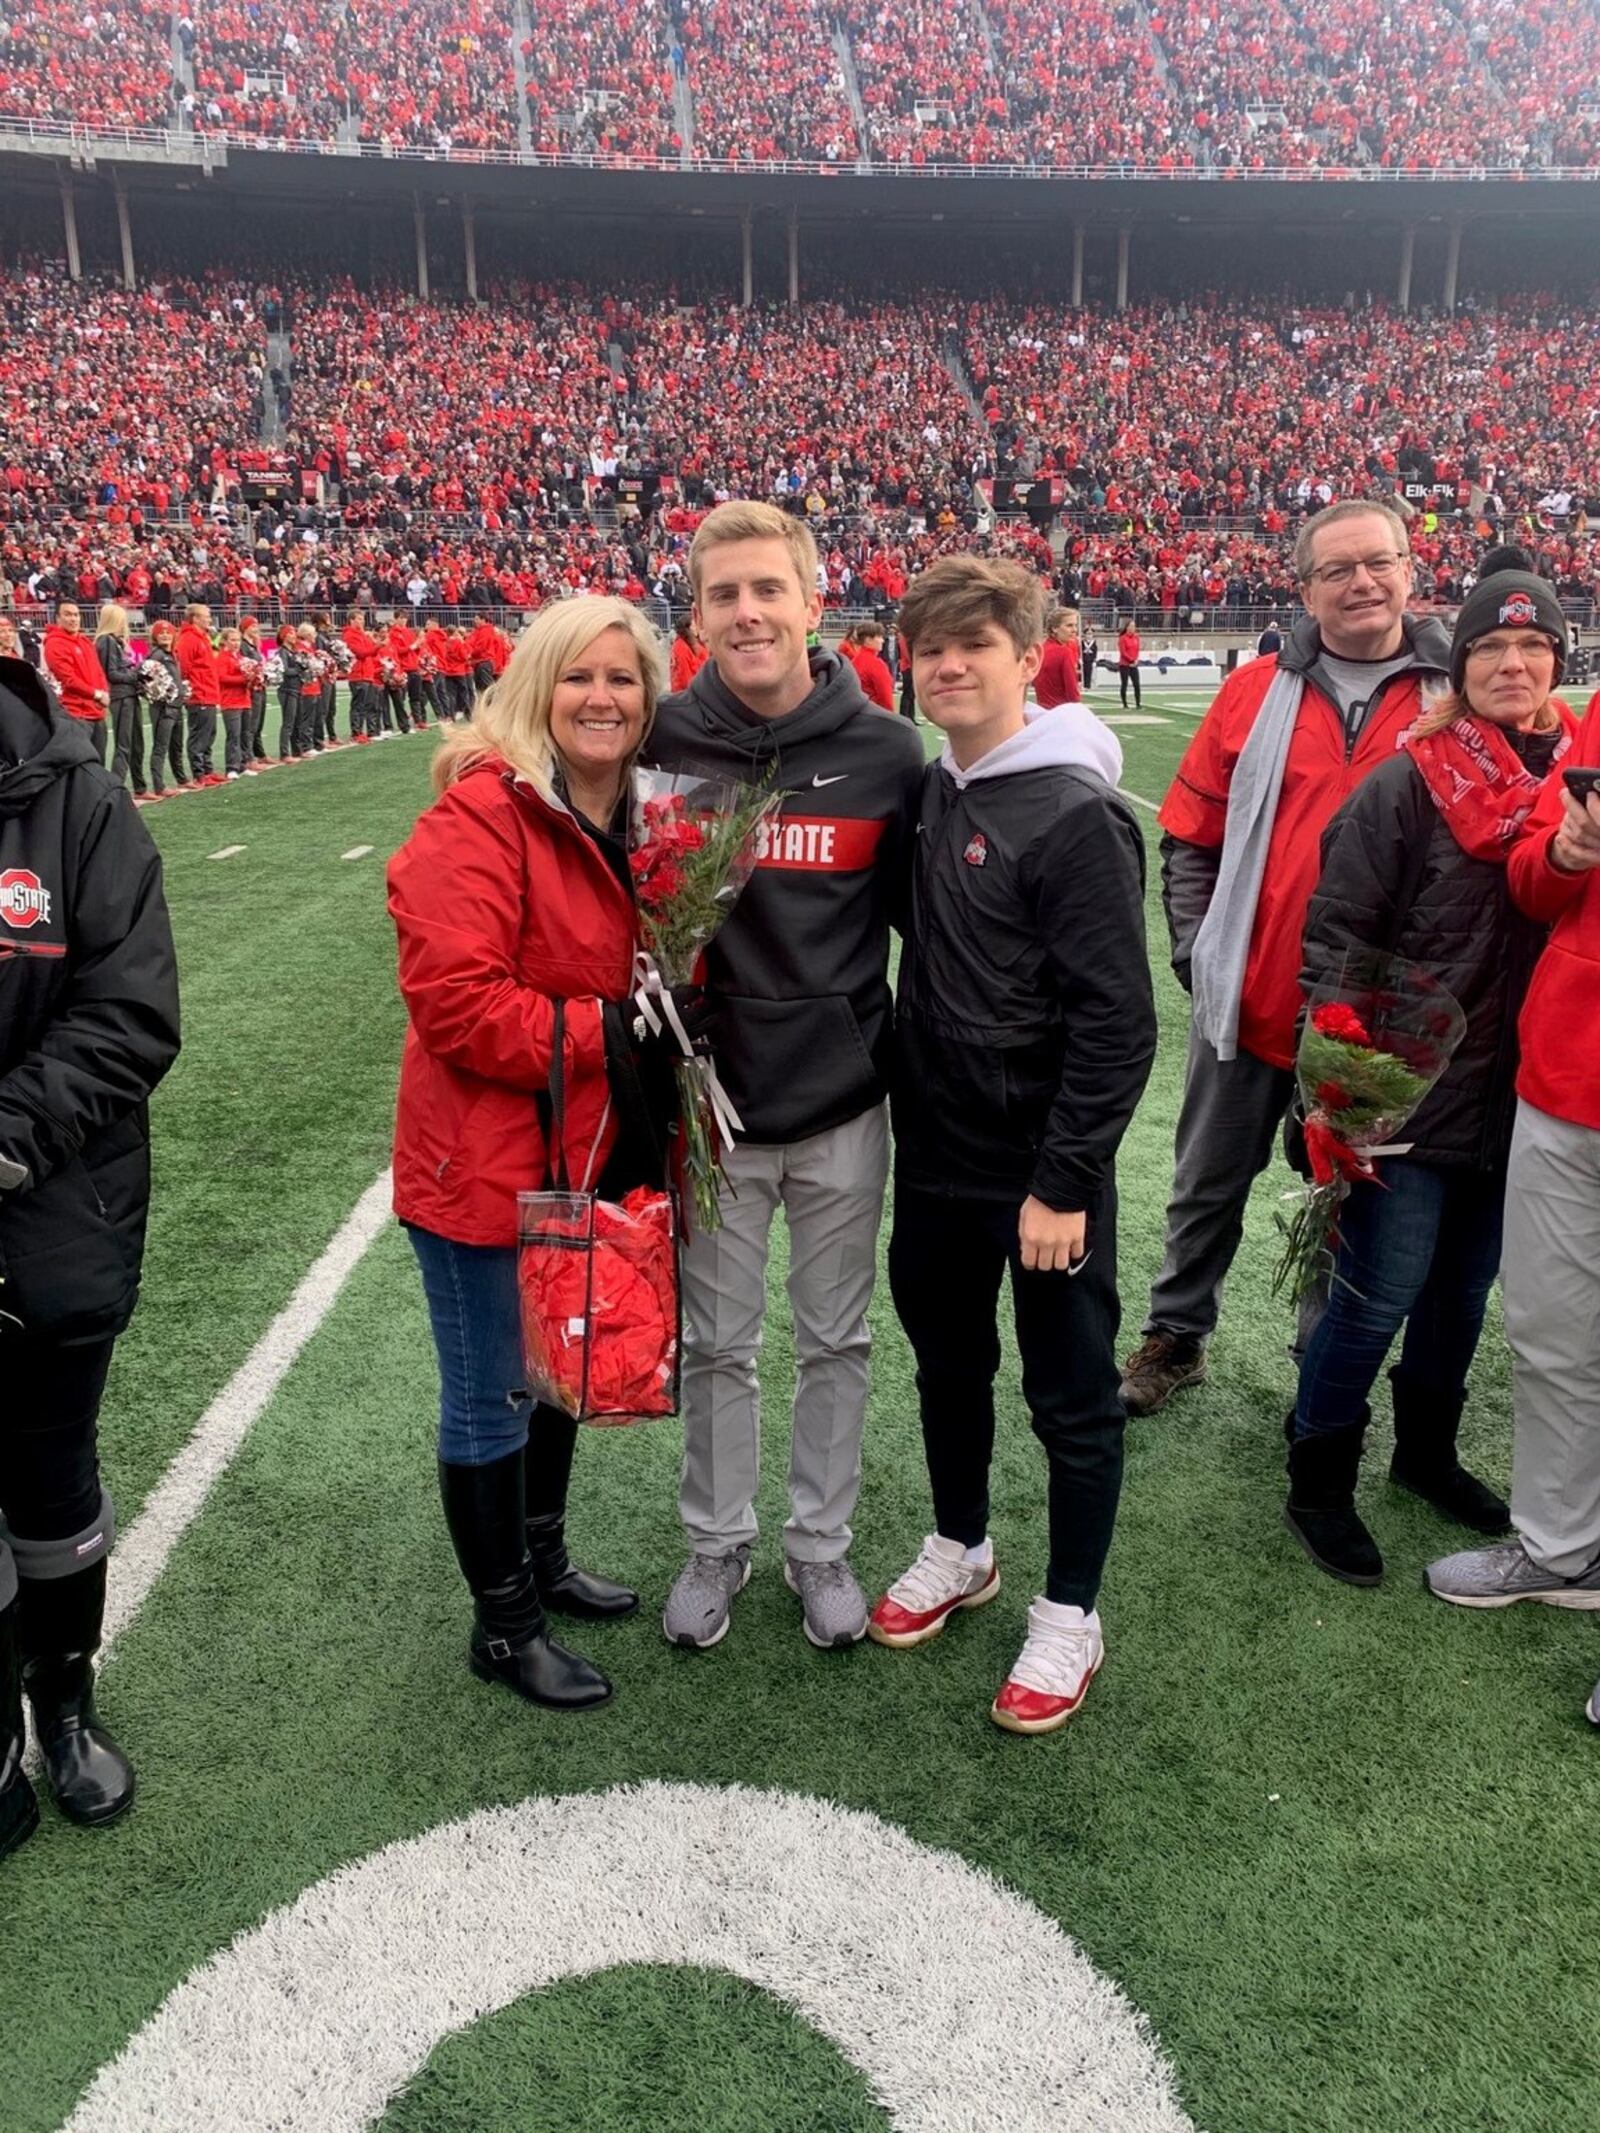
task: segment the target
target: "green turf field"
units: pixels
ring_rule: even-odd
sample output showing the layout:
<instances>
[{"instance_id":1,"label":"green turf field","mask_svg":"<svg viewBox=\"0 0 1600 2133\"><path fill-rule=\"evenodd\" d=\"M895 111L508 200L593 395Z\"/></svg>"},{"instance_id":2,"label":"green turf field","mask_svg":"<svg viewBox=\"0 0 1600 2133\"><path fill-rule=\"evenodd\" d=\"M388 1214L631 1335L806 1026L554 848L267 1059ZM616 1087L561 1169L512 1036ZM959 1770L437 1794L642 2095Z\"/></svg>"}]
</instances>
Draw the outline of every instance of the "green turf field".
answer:
<instances>
[{"instance_id":1,"label":"green turf field","mask_svg":"<svg viewBox=\"0 0 1600 2133\"><path fill-rule=\"evenodd\" d=\"M642 1586L640 1617L572 1637L616 1678L615 1704L580 1720L549 1718L473 1681L463 1663L468 1613L436 1505L432 1350L405 1240L385 1226L174 1551L105 1669L101 1700L141 1775L137 1810L108 1832L72 1832L55 1814L0 1874L0 2133L48 2133L192 1969L339 1867L483 1808L646 1781L769 1788L857 1808L990 1874L1052 1918L1149 2019L1191 2122L1209 2133L1591 2133L1600 2119L1600 1962L1592 1923L1600 1823L1600 1744L1580 1716L1600 1645L1585 1618L1539 1608L1466 1616L1427 1599L1419 1571L1458 1534L1388 1483L1382 1416L1363 1501L1390 1568L1380 1590L1351 1591L1314 1572L1279 1524L1287 1314L1269 1295L1277 1175L1262 1182L1205 1387L1131 1430L1124 1510L1102 1605L1109 1660L1082 1713L1063 1734L1035 1742L998 1733L985 1717L1042 1574L1043 1468L1008 1364L994 1493L1003 1598L919 1652L814 1652L778 1573L790 1341L776 1303L763 1362L770 1444L757 1572L723 1647L691 1657L663 1644L656 1616L678 1562L675 1426L595 1433L580 1446L571 1526L586 1557ZM152 809L183 959L185 1054L155 1102L156 1190L144 1304L120 1350L103 1423L103 1457L124 1528L384 1164L401 1032L381 869L426 798L431 738L339 755ZM440 2043L379 2119L408 2133L663 2133L1076 2124L1129 2133L1159 2121L1110 2103L1082 2118L921 2115L884 2101L852 2057L782 1998L706 1963L638 1959L528 1993ZM906 1565L928 1522L910 1366L883 1289L855 1564L874 1589ZM1185 1031L1151 882L1150 914L1165 1039L1121 1163L1125 1316L1135 1331L1157 1255ZM1144 723L1122 726L1128 790L1157 802L1201 706L1152 689ZM1509 1473L1508 1377L1495 1325L1478 1366L1467 1455L1494 1480ZM952 1940L949 2053L995 2008L984 1959ZM484 1952L554 1930L536 1908L485 1909L473 1928ZM871 1999L890 1952L844 1932L829 1964ZM239 2122L164 2106L157 2086L144 2113L82 2120L178 2132ZM1059 2002L1064 2097L1072 2091L1077 2007ZM346 1980L307 1965L297 2020ZM344 2124L333 2098L294 2125Z\"/></svg>"}]
</instances>

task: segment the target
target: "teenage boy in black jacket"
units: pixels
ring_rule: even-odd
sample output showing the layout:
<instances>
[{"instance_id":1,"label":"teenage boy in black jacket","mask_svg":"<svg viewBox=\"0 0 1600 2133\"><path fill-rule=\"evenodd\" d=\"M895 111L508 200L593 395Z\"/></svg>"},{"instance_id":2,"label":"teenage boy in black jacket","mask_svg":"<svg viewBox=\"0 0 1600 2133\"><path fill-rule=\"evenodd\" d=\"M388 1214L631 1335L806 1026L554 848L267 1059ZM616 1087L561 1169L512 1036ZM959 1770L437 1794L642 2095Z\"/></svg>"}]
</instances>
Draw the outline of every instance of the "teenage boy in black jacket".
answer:
<instances>
[{"instance_id":1,"label":"teenage boy in black jacket","mask_svg":"<svg viewBox=\"0 0 1600 2133\"><path fill-rule=\"evenodd\" d=\"M806 1635L821 1648L854 1643L866 1630L867 1604L847 1562L868 1387L868 1322L888 1155L886 1089L893 1009L887 974L889 929L914 824L924 756L913 728L872 709L849 665L806 644L820 617L816 547L807 525L767 504L722 505L701 524L688 558L696 624L711 656L686 690L662 702L645 753L662 769L706 771L784 790L783 814L765 830L755 873L706 956L714 1054L744 1131L728 1160L721 1229L691 1238L683 1255L685 1455L679 1506L692 1552L664 1610L667 1638L691 1650L715 1645L727 1631L732 1600L749 1576L760 1443L757 1374L770 1220L781 1203L788 1221L796 1367L785 1578L802 1600Z\"/></svg>"},{"instance_id":2,"label":"teenage boy in black jacket","mask_svg":"<svg viewBox=\"0 0 1600 2133\"><path fill-rule=\"evenodd\" d=\"M895 1305L914 1351L936 1523L917 1560L872 1611L870 1634L886 1646L912 1646L938 1635L953 1612L986 1604L1000 1584L987 1529L999 1284L1009 1268L1025 1398L1049 1463L1049 1567L1044 1593L1031 1603L1025 1647L991 1708L995 1722L1014 1732L1050 1732L1076 1710L1104 1654L1096 1598L1119 1499L1124 1422L1118 1394L1114 1159L1155 1057L1156 1025L1144 930L1144 843L1136 818L1113 788L1122 764L1114 736L1081 705L1031 711L1025 699L1041 658L1045 588L1022 566L965 556L943 560L913 582L900 614L923 715L948 736L942 760L926 772L899 984L892 1097L896 1143L895 1215L888 1262Z\"/></svg>"},{"instance_id":3,"label":"teenage boy in black jacket","mask_svg":"<svg viewBox=\"0 0 1600 2133\"><path fill-rule=\"evenodd\" d=\"M48 1781L64 1814L81 1823L109 1822L132 1802L134 1773L95 1715L92 1662L100 1637L113 1518L96 1462L96 1420L114 1343L136 1304L149 1193L148 1095L178 1054L177 970L158 857L129 797L100 764L79 723L54 711L37 674L20 659L0 659L0 1856L31 1834L38 1812L23 1766L22 1692L31 1703Z\"/></svg>"}]
</instances>

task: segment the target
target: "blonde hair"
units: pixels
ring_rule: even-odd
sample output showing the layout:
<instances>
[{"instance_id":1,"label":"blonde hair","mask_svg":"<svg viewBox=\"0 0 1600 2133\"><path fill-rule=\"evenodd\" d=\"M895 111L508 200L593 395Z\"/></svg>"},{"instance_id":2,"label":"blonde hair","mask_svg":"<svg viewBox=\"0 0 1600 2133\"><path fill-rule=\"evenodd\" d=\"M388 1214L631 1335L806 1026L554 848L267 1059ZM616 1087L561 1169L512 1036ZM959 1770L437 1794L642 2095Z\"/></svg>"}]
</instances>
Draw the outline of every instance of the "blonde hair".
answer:
<instances>
[{"instance_id":1,"label":"blonde hair","mask_svg":"<svg viewBox=\"0 0 1600 2133\"><path fill-rule=\"evenodd\" d=\"M110 635L126 640L129 634L129 621L127 609L117 602L106 602L100 607L95 635Z\"/></svg>"},{"instance_id":2,"label":"blonde hair","mask_svg":"<svg viewBox=\"0 0 1600 2133\"><path fill-rule=\"evenodd\" d=\"M606 630L619 627L630 636L638 653L645 698L644 735L648 735L665 679L658 635L637 608L616 597L584 594L544 608L522 632L502 675L479 697L468 725L445 736L434 757L433 780L436 793L443 794L454 782L490 758L500 758L529 780L545 799L551 798L558 759L549 728L555 683L565 667Z\"/></svg>"},{"instance_id":3,"label":"blonde hair","mask_svg":"<svg viewBox=\"0 0 1600 2133\"><path fill-rule=\"evenodd\" d=\"M779 539L785 544L805 598L810 599L815 594L819 559L815 540L808 523L761 501L736 501L713 508L694 535L688 558L688 572L695 599L699 601L707 551L714 547L758 539Z\"/></svg>"}]
</instances>

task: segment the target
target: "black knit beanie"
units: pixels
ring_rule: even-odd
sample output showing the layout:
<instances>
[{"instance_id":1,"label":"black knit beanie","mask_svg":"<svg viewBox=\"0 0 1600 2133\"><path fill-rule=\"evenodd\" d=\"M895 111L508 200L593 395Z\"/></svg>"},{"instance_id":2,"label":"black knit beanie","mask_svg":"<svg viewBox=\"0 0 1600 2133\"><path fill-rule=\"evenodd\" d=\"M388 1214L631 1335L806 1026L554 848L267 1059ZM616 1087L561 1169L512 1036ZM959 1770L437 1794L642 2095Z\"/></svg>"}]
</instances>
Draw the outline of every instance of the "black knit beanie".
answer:
<instances>
[{"instance_id":1,"label":"black knit beanie","mask_svg":"<svg viewBox=\"0 0 1600 2133\"><path fill-rule=\"evenodd\" d=\"M1450 676L1453 691L1462 693L1468 649L1473 642L1501 627L1532 628L1551 638L1557 651L1553 687L1561 681L1570 647L1568 624L1553 586L1533 571L1531 557L1518 547L1501 547L1491 550L1481 563L1479 581L1462 604L1456 619L1451 647Z\"/></svg>"}]
</instances>

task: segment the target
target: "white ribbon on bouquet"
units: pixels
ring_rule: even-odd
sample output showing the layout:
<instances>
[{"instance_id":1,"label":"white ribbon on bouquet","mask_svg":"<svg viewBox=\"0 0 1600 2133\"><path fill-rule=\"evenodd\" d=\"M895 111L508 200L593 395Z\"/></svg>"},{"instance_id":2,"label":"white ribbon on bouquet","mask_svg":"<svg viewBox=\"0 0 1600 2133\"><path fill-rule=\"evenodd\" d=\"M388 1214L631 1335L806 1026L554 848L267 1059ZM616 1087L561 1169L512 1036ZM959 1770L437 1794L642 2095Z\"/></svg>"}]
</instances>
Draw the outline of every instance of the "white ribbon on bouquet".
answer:
<instances>
[{"instance_id":1,"label":"white ribbon on bouquet","mask_svg":"<svg viewBox=\"0 0 1600 2133\"><path fill-rule=\"evenodd\" d=\"M637 985L632 999L648 1030L655 1036L669 1028L684 1057L695 1067L703 1080L712 1114L726 1154L733 1151L735 1134L743 1130L741 1119L720 1080L714 1060L697 1051L686 1030L660 968L648 951L641 948L635 954L633 974Z\"/></svg>"}]
</instances>

